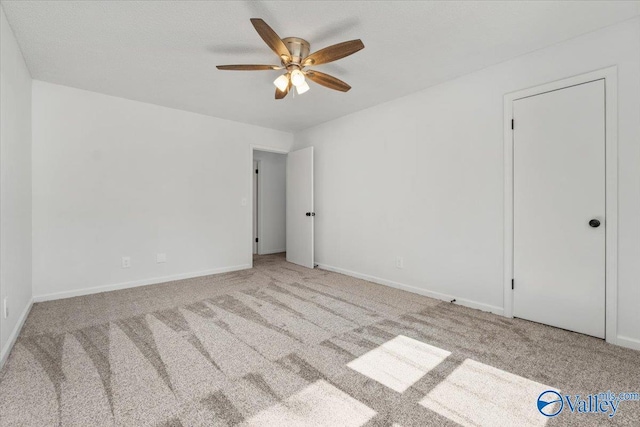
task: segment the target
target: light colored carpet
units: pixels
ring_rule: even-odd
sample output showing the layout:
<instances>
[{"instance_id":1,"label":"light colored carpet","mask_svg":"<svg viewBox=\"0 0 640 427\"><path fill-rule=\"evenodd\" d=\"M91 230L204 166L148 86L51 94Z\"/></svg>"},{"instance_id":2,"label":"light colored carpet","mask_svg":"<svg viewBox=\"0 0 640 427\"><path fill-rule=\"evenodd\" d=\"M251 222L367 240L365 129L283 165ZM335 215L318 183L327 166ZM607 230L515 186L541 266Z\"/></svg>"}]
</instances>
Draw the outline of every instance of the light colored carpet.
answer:
<instances>
[{"instance_id":1,"label":"light colored carpet","mask_svg":"<svg viewBox=\"0 0 640 427\"><path fill-rule=\"evenodd\" d=\"M36 304L0 376L0 425L5 426L106 426L115 425L138 426L313 426L546 425L640 425L640 402L622 402L612 421L605 415L563 413L550 420L536 410L537 395L550 388L579 395L608 391L640 391L640 352L614 347L594 338L517 319L512 320L325 271L306 269L287 263L281 254L255 258L255 267L250 270Z\"/></svg>"}]
</instances>

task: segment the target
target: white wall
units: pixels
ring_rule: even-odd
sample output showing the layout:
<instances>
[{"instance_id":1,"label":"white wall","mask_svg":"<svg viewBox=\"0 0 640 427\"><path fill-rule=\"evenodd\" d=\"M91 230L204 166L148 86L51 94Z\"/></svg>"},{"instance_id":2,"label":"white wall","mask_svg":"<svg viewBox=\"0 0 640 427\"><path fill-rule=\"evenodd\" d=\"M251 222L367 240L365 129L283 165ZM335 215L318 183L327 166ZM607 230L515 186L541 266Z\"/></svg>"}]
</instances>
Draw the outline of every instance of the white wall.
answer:
<instances>
[{"instance_id":1,"label":"white wall","mask_svg":"<svg viewBox=\"0 0 640 427\"><path fill-rule=\"evenodd\" d=\"M0 318L0 367L18 332L30 306L32 296L31 279L31 77L4 13L0 6L0 185L0 306L5 297L8 302L9 312L8 319Z\"/></svg>"},{"instance_id":2,"label":"white wall","mask_svg":"<svg viewBox=\"0 0 640 427\"><path fill-rule=\"evenodd\" d=\"M37 81L33 85L33 287L35 300L61 297L176 278L248 267L251 262L252 213L250 208L252 143L288 150L292 142L292 134ZM121 269L122 256L131 256L131 268ZM167 263L156 264L157 253L167 254Z\"/></svg>"},{"instance_id":3,"label":"white wall","mask_svg":"<svg viewBox=\"0 0 640 427\"><path fill-rule=\"evenodd\" d=\"M259 254L265 254L285 252L286 248L286 155L261 151L254 151L254 159L260 161L259 168L259 219L258 224L259 246Z\"/></svg>"},{"instance_id":4,"label":"white wall","mask_svg":"<svg viewBox=\"0 0 640 427\"><path fill-rule=\"evenodd\" d=\"M295 149L315 145L316 173L316 262L323 266L375 278L379 281L444 298L448 296L468 305L501 313L503 303L503 96L507 93L614 65L618 65L619 103L619 258L618 342L624 345L640 347L640 20L636 18L509 61L405 97L300 132L295 135ZM404 269L395 268L396 255L404 257ZM429 69L416 71L416 78Z\"/></svg>"}]
</instances>

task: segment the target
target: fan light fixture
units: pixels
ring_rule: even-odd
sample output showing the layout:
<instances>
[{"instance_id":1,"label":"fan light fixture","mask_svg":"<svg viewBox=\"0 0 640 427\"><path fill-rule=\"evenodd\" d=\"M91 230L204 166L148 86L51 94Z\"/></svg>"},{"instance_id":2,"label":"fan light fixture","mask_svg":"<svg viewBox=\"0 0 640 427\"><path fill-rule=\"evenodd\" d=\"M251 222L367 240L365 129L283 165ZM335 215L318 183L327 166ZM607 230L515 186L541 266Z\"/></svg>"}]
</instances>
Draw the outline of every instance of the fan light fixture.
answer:
<instances>
[{"instance_id":1,"label":"fan light fixture","mask_svg":"<svg viewBox=\"0 0 640 427\"><path fill-rule=\"evenodd\" d=\"M296 90L298 94L299 95L300 95L306 92L310 89L310 87L306 81L303 81L303 83L296 86Z\"/></svg>"},{"instance_id":2,"label":"fan light fixture","mask_svg":"<svg viewBox=\"0 0 640 427\"><path fill-rule=\"evenodd\" d=\"M307 78L318 84L337 91L346 92L352 88L348 84L330 75L314 70L306 69L306 67L315 66L332 62L354 54L365 47L360 39L351 40L333 45L310 54L310 42L298 37L288 37L282 40L273 29L263 20L259 18L252 18L251 22L255 29L263 40L279 58L281 65L242 64L238 65L217 65L218 70L258 71L284 70L285 74L278 77L273 83L276 87L275 96L277 100L285 98L294 85L298 94L306 93L310 88L307 82Z\"/></svg>"},{"instance_id":3,"label":"fan light fixture","mask_svg":"<svg viewBox=\"0 0 640 427\"><path fill-rule=\"evenodd\" d=\"M304 73L300 70L296 69L291 72L291 81L293 85L297 87L304 84L305 82L305 77Z\"/></svg>"},{"instance_id":4,"label":"fan light fixture","mask_svg":"<svg viewBox=\"0 0 640 427\"><path fill-rule=\"evenodd\" d=\"M281 91L284 92L287 88L289 84L289 79L287 74L285 74L280 76L274 81L274 85Z\"/></svg>"}]
</instances>

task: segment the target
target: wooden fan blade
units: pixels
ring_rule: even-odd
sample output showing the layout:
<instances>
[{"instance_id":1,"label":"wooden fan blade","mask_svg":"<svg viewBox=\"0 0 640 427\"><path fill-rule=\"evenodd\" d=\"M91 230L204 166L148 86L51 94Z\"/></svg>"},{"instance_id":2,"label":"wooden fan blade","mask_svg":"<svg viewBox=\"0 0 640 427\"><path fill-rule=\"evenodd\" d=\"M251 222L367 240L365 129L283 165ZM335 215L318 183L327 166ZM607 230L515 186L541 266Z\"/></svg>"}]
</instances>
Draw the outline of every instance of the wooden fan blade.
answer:
<instances>
[{"instance_id":1,"label":"wooden fan blade","mask_svg":"<svg viewBox=\"0 0 640 427\"><path fill-rule=\"evenodd\" d=\"M312 70L308 70L305 74L310 79L314 82L329 88L340 91L345 92L349 91L351 88L351 86L344 82L330 75L320 72Z\"/></svg>"},{"instance_id":2,"label":"wooden fan blade","mask_svg":"<svg viewBox=\"0 0 640 427\"><path fill-rule=\"evenodd\" d=\"M287 87L284 91L280 91L280 89L276 87L275 98L276 100L285 98L289 92L292 86L291 81L289 81L289 83Z\"/></svg>"},{"instance_id":3,"label":"wooden fan blade","mask_svg":"<svg viewBox=\"0 0 640 427\"><path fill-rule=\"evenodd\" d=\"M220 65L216 66L217 69L222 70L233 70L248 71L271 70L278 70L284 67L273 65L263 65L243 64L238 65Z\"/></svg>"},{"instance_id":4,"label":"wooden fan blade","mask_svg":"<svg viewBox=\"0 0 640 427\"><path fill-rule=\"evenodd\" d=\"M350 55L364 48L364 45L360 39L357 39L336 44L322 49L306 57L303 61L303 66L309 66L322 64L332 62Z\"/></svg>"},{"instance_id":5,"label":"wooden fan blade","mask_svg":"<svg viewBox=\"0 0 640 427\"><path fill-rule=\"evenodd\" d=\"M260 36L265 42L280 58L286 62L291 61L291 55L285 44L277 34L264 20L257 18L252 18L251 21L254 27Z\"/></svg>"}]
</instances>

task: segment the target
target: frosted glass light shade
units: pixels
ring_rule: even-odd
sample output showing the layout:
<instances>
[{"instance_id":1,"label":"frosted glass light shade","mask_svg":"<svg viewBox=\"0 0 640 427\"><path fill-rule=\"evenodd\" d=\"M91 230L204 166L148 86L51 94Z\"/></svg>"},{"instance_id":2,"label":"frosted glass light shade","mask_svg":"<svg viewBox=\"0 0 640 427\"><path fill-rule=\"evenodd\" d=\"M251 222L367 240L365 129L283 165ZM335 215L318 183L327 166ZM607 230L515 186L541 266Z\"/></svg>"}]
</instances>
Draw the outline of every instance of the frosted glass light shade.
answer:
<instances>
[{"instance_id":1,"label":"frosted glass light shade","mask_svg":"<svg viewBox=\"0 0 640 427\"><path fill-rule=\"evenodd\" d=\"M299 70L295 69L297 70L292 71L291 76L291 81L293 85L297 87L305 83L305 76L303 72Z\"/></svg>"},{"instance_id":2,"label":"frosted glass light shade","mask_svg":"<svg viewBox=\"0 0 640 427\"><path fill-rule=\"evenodd\" d=\"M296 90L299 95L300 95L306 92L310 89L309 84L305 82L296 86Z\"/></svg>"},{"instance_id":3,"label":"frosted glass light shade","mask_svg":"<svg viewBox=\"0 0 640 427\"><path fill-rule=\"evenodd\" d=\"M289 84L289 79L287 74L285 74L280 76L274 81L274 85L281 91L284 92L287 88Z\"/></svg>"}]
</instances>

